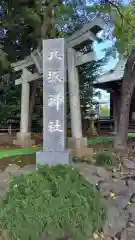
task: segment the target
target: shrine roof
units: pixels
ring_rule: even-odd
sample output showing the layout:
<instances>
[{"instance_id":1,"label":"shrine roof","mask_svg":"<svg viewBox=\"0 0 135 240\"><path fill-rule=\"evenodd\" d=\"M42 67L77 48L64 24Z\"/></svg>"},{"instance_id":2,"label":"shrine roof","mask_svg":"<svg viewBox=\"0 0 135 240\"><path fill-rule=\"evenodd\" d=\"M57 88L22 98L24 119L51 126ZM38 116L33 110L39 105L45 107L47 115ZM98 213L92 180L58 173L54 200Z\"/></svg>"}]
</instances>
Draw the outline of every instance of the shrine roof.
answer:
<instances>
[{"instance_id":1,"label":"shrine roof","mask_svg":"<svg viewBox=\"0 0 135 240\"><path fill-rule=\"evenodd\" d=\"M95 82L93 83L96 84L105 83L115 81L121 81L123 77L125 65L126 63L126 59L122 58L121 58L116 65L114 69L111 70L97 78Z\"/></svg>"}]
</instances>

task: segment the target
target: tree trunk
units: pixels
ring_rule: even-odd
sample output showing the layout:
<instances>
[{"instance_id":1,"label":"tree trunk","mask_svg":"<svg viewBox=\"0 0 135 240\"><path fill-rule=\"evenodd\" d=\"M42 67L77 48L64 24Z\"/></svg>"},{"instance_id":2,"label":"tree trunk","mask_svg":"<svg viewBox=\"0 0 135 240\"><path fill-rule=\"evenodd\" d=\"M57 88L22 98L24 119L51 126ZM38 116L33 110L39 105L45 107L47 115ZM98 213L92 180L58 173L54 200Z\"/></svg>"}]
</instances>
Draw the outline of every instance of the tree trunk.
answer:
<instances>
[{"instance_id":1,"label":"tree trunk","mask_svg":"<svg viewBox=\"0 0 135 240\"><path fill-rule=\"evenodd\" d=\"M124 73L121 89L120 106L120 111L119 126L116 135L114 145L115 150L121 153L127 153L128 148L127 147L128 132L129 118L129 113L132 95L134 90L135 84L135 50L133 50L126 63Z\"/></svg>"},{"instance_id":2,"label":"tree trunk","mask_svg":"<svg viewBox=\"0 0 135 240\"><path fill-rule=\"evenodd\" d=\"M120 90L117 90L112 93L113 101L113 112L114 126L114 130L116 134L118 131L119 124L120 112Z\"/></svg>"},{"instance_id":3,"label":"tree trunk","mask_svg":"<svg viewBox=\"0 0 135 240\"><path fill-rule=\"evenodd\" d=\"M55 32L56 34L55 28L56 30L55 22L56 8L57 8L62 4L62 0L51 0L51 1L49 0L49 1L45 3L49 5L45 8L44 13L43 19L41 27L41 39L39 40L47 39L45 38L51 37L49 38L55 37ZM42 47L42 41L40 41L38 45L39 49L43 48Z\"/></svg>"},{"instance_id":4,"label":"tree trunk","mask_svg":"<svg viewBox=\"0 0 135 240\"><path fill-rule=\"evenodd\" d=\"M133 88L131 84L128 89L123 89L122 93L124 94L121 97L120 117L119 122L119 126L117 130L115 141L115 145L114 146L116 150L120 151L127 152L127 146L128 130L129 118L129 114L130 104L134 87ZM127 82L129 80L128 78Z\"/></svg>"}]
</instances>

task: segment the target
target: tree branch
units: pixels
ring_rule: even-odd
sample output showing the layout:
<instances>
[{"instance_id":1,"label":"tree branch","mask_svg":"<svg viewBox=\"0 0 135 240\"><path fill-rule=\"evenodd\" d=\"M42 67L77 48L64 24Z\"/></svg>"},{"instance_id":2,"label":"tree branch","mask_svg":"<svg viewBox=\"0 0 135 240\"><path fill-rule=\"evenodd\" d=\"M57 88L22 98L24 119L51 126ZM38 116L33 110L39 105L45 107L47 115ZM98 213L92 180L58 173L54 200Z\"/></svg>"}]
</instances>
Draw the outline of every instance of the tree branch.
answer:
<instances>
[{"instance_id":1,"label":"tree branch","mask_svg":"<svg viewBox=\"0 0 135 240\"><path fill-rule=\"evenodd\" d=\"M107 3L114 7L118 12L122 20L122 26L123 28L123 23L125 19L126 21L130 27L132 27L134 30L135 28L130 22L129 19L126 18L120 10L119 6L118 6L114 3L112 1L106 0L105 3L106 4Z\"/></svg>"}]
</instances>

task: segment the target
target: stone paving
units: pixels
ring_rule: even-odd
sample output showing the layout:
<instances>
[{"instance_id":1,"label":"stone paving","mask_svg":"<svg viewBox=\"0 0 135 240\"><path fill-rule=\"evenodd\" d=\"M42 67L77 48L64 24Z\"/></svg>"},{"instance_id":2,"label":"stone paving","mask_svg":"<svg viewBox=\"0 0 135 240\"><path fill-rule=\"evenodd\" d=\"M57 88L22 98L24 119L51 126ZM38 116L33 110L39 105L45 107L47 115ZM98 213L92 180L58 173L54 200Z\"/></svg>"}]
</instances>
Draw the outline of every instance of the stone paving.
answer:
<instances>
[{"instance_id":1,"label":"stone paving","mask_svg":"<svg viewBox=\"0 0 135 240\"><path fill-rule=\"evenodd\" d=\"M96 186L99 191L100 191L102 196L104 197L108 207L107 218L104 225L103 229L103 233L93 233L93 239L102 240L135 240L135 162L129 160L124 163L124 167L120 169L113 169L112 171L108 171L102 167L92 165L83 163L74 164L78 169L82 175L84 175L87 180L92 184ZM21 168L14 164L10 164L4 171L0 173L0 195L2 196L6 191L8 187L9 183L10 176L13 175L35 171L36 169L34 165L28 165Z\"/></svg>"},{"instance_id":2,"label":"stone paving","mask_svg":"<svg viewBox=\"0 0 135 240\"><path fill-rule=\"evenodd\" d=\"M97 189L100 191L102 196L106 199L107 207L108 207L107 216L103 229L103 233L98 234L94 234L94 239L117 240L117 239L122 240L135 240L135 162L128 160L124 164L121 169L109 171L105 170L103 167L99 167L92 165L85 164L83 163L77 164L77 168L79 169L81 174L84 175L87 180L94 185L96 185Z\"/></svg>"}]
</instances>

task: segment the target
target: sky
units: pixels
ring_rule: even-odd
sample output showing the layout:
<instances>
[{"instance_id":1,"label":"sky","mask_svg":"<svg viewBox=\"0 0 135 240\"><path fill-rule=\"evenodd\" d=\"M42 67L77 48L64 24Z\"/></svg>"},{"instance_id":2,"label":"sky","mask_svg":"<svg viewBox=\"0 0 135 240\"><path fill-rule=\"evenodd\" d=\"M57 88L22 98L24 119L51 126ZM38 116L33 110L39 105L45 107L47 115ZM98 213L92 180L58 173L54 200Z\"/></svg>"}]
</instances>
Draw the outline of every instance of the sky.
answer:
<instances>
[{"instance_id":1,"label":"sky","mask_svg":"<svg viewBox=\"0 0 135 240\"><path fill-rule=\"evenodd\" d=\"M94 48L96 52L97 59L103 58L104 56L104 54L103 49L109 47L113 46L112 45L112 41L110 40L106 40L108 41L104 41L104 42L99 44L95 42L94 44ZM108 62L103 68L103 71L106 72L107 72L115 67L116 63L117 63L118 59L111 58ZM110 99L110 95L105 91L100 91L101 93L101 98L98 100L102 102L102 101L104 102L105 101L109 101Z\"/></svg>"},{"instance_id":2,"label":"sky","mask_svg":"<svg viewBox=\"0 0 135 240\"><path fill-rule=\"evenodd\" d=\"M96 53L97 58L99 59L104 57L104 54L103 49L107 48L108 46L108 48L112 46L112 41L110 40L106 40L108 41L104 41L104 42L99 44L96 42L95 41L94 46ZM114 68L118 60L119 59L110 58L110 59L107 64L107 65L104 66L103 69L104 72L108 72L109 70Z\"/></svg>"}]
</instances>

